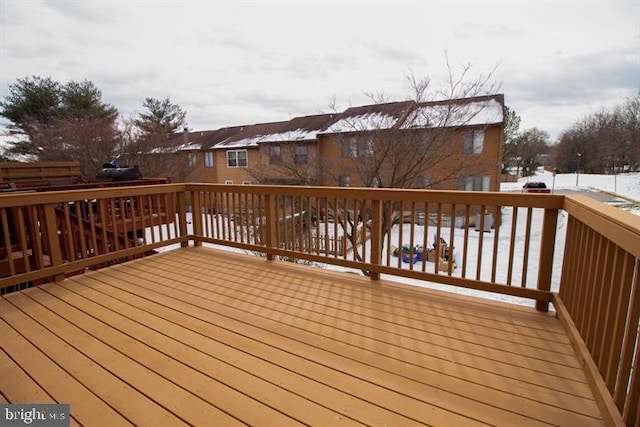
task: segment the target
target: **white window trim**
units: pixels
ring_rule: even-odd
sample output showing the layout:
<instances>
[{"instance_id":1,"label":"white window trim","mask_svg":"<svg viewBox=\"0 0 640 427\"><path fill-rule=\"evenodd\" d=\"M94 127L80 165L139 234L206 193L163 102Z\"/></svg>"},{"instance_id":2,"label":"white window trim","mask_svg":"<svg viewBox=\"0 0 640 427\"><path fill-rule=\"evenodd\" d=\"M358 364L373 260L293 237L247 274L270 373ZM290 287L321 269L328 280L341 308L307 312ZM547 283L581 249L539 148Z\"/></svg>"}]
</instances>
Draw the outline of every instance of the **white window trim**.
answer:
<instances>
[{"instance_id":1,"label":"white window trim","mask_svg":"<svg viewBox=\"0 0 640 427\"><path fill-rule=\"evenodd\" d=\"M356 137L350 137L342 141L341 152L341 158L358 158L358 143Z\"/></svg>"},{"instance_id":2,"label":"white window trim","mask_svg":"<svg viewBox=\"0 0 640 427\"><path fill-rule=\"evenodd\" d=\"M463 144L462 151L463 149L463 154L472 155L481 155L484 151L485 129L476 129L471 131L470 131L464 135ZM466 138L470 138L470 141L468 141L470 144L469 150L467 150L467 146L465 140Z\"/></svg>"},{"instance_id":3,"label":"white window trim","mask_svg":"<svg viewBox=\"0 0 640 427\"><path fill-rule=\"evenodd\" d=\"M191 167L195 167L197 164L197 156L195 152L189 152L188 155L188 166Z\"/></svg>"},{"instance_id":4,"label":"white window trim","mask_svg":"<svg viewBox=\"0 0 640 427\"><path fill-rule=\"evenodd\" d=\"M212 151L208 151L204 153L204 164L206 168L210 168L214 167L215 161L214 153ZM209 159L210 161L210 162L208 161Z\"/></svg>"},{"instance_id":5,"label":"white window trim","mask_svg":"<svg viewBox=\"0 0 640 427\"><path fill-rule=\"evenodd\" d=\"M225 185L233 185L233 180L225 180Z\"/></svg>"},{"instance_id":6,"label":"white window trim","mask_svg":"<svg viewBox=\"0 0 640 427\"><path fill-rule=\"evenodd\" d=\"M489 191L490 187L490 176L486 175L478 175L476 176L468 176L463 178L464 182L464 188L461 190L468 191ZM480 185L474 185L478 183ZM480 186L482 188L476 188Z\"/></svg>"},{"instance_id":7,"label":"white window trim","mask_svg":"<svg viewBox=\"0 0 640 427\"><path fill-rule=\"evenodd\" d=\"M230 168L244 168L248 167L248 153L246 149L240 149L236 150L228 150L226 151L227 163L227 167ZM238 165L238 153L242 152L246 153L245 154L245 158L246 164L244 165ZM232 153L235 157L235 161L236 165L234 166L230 165L231 155Z\"/></svg>"},{"instance_id":8,"label":"white window trim","mask_svg":"<svg viewBox=\"0 0 640 427\"><path fill-rule=\"evenodd\" d=\"M270 146L269 147L269 164L275 165L280 164L282 160L281 157L281 146L279 145L272 145Z\"/></svg>"},{"instance_id":9,"label":"white window trim","mask_svg":"<svg viewBox=\"0 0 640 427\"><path fill-rule=\"evenodd\" d=\"M294 147L294 163L297 164L307 164L308 162L308 146L305 144L299 144L295 146ZM304 161L301 160L304 159Z\"/></svg>"}]
</instances>

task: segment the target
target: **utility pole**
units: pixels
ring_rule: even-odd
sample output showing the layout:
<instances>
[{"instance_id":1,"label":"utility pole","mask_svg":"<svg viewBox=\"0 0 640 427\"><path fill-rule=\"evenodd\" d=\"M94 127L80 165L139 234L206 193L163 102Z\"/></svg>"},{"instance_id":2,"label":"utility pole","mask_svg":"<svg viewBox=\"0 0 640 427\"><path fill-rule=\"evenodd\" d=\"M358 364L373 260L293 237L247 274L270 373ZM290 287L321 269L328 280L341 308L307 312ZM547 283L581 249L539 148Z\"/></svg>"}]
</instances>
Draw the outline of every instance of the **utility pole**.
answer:
<instances>
[{"instance_id":1,"label":"utility pole","mask_svg":"<svg viewBox=\"0 0 640 427\"><path fill-rule=\"evenodd\" d=\"M578 151L577 155L578 159L577 163L576 180L576 187L578 187L579 180L580 166L580 162L582 153Z\"/></svg>"}]
</instances>

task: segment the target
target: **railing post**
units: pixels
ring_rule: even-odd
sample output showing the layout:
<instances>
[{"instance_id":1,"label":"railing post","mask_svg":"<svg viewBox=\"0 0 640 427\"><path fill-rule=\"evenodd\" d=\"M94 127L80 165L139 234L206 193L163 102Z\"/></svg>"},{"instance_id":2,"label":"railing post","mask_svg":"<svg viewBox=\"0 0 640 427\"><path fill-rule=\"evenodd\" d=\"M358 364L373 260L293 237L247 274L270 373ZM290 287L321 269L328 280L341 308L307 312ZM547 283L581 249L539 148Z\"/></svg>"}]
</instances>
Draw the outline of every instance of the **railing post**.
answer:
<instances>
[{"instance_id":1,"label":"railing post","mask_svg":"<svg viewBox=\"0 0 640 427\"><path fill-rule=\"evenodd\" d=\"M194 237L194 247L202 246L202 241L199 239L203 236L202 225L202 217L201 210L200 193L197 191L192 191L191 194L192 216L193 229Z\"/></svg>"},{"instance_id":2,"label":"railing post","mask_svg":"<svg viewBox=\"0 0 640 427\"><path fill-rule=\"evenodd\" d=\"M176 199L177 207L177 212L179 224L179 228L180 238L188 235L187 223L186 218L186 196L184 191L177 192L177 201ZM189 244L188 241L181 242L181 247L188 247Z\"/></svg>"},{"instance_id":3,"label":"railing post","mask_svg":"<svg viewBox=\"0 0 640 427\"><path fill-rule=\"evenodd\" d=\"M51 266L54 267L62 264L62 255L60 245L60 239L58 235L58 228L56 220L55 208L54 205L48 204L44 205L45 223L45 230L41 230L46 234L46 240L48 244L48 249L50 258ZM61 280L65 277L63 274L59 274L53 277L55 281Z\"/></svg>"},{"instance_id":4,"label":"railing post","mask_svg":"<svg viewBox=\"0 0 640 427\"><path fill-rule=\"evenodd\" d=\"M275 194L265 194L266 234L266 242L267 250L277 248L278 243L278 239L276 223L277 219L277 214L276 210L277 198ZM271 251L267 251L267 260L275 260L275 255Z\"/></svg>"},{"instance_id":5,"label":"railing post","mask_svg":"<svg viewBox=\"0 0 640 427\"><path fill-rule=\"evenodd\" d=\"M383 239L382 232L382 200L372 200L372 217L371 240L371 264L378 265L381 263L382 255L382 243ZM371 272L370 275L371 280L380 280L380 272ZM366 228L366 223L362 225Z\"/></svg>"},{"instance_id":6,"label":"railing post","mask_svg":"<svg viewBox=\"0 0 640 427\"><path fill-rule=\"evenodd\" d=\"M558 212L558 209L545 209L544 213L539 263L538 272L537 290L550 291L551 287L551 281L553 265L556 232ZM549 302L543 301L536 301L536 310L546 312L549 310Z\"/></svg>"}]
</instances>

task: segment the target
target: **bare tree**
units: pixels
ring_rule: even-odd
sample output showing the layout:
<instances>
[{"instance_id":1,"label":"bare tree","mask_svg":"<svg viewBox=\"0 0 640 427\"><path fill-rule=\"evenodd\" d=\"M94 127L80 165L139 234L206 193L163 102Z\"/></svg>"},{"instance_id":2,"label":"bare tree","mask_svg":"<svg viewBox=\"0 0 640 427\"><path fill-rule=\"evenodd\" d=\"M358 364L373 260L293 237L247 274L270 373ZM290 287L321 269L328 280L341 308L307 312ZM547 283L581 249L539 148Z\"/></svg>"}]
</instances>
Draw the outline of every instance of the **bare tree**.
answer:
<instances>
[{"instance_id":1,"label":"bare tree","mask_svg":"<svg viewBox=\"0 0 640 427\"><path fill-rule=\"evenodd\" d=\"M489 166L478 161L478 157L469 154L482 154L486 123L503 123L503 97L491 96L500 86L491 82L493 72L470 79L471 64L464 64L459 71L453 69L447 58L447 82L443 88L434 88L430 78L418 78L411 72L406 78L411 92L410 101L388 103L388 96L382 93L365 93L375 104L368 106L351 108L344 112L338 112L334 98L329 109L337 118L318 138L317 145L341 154L341 159L328 160L324 156L308 155L306 163L301 163L295 150L301 145L293 138L282 142L266 141L260 150L261 158L260 166L252 168L250 172L258 182L290 184L334 183L379 188L466 188L463 177L477 175L490 168L497 177L500 167L494 159ZM359 237L371 218L371 212L350 202L336 201L334 205L323 207L327 212L313 212L316 217L331 214L338 220L358 259L362 259L362 243ZM383 207L383 236L390 232L389 228L398 223L403 215L399 205L389 206ZM353 182L348 183L340 181L343 176L353 177ZM501 127L496 136L502 142ZM486 118L492 112L491 120Z\"/></svg>"},{"instance_id":2,"label":"bare tree","mask_svg":"<svg viewBox=\"0 0 640 427\"><path fill-rule=\"evenodd\" d=\"M613 109L600 111L589 115L573 123L571 127L563 132L559 142L554 148L556 165L561 171L575 171L580 161L580 169L587 173L616 173L623 171L640 169L640 92Z\"/></svg>"},{"instance_id":3,"label":"bare tree","mask_svg":"<svg viewBox=\"0 0 640 427\"><path fill-rule=\"evenodd\" d=\"M541 165L540 156L548 152L549 134L544 131L534 127L526 130L516 136L513 140L511 154L515 160L517 165L522 168L522 176L528 176L532 175L536 172L537 167Z\"/></svg>"},{"instance_id":4,"label":"bare tree","mask_svg":"<svg viewBox=\"0 0 640 427\"><path fill-rule=\"evenodd\" d=\"M483 122L482 118L490 107L490 98L483 96L497 89L498 85L490 83L492 73L469 81L468 76L471 68L469 64L463 66L458 75L453 71L447 59L448 72L448 86L444 89L430 91L431 80L427 78L418 78L412 73L407 77L413 98L421 103L413 104L402 115L369 114L365 112L341 119L339 125L332 126L336 132L332 139L348 162L337 164L320 161L319 167L322 173L341 185L350 185L340 181L340 177L357 176L357 185L382 188L460 188L464 176L472 176L486 171L487 166L480 164L474 156L460 155L466 152L473 153L477 147L475 139L476 132L484 136L482 127L468 127ZM370 220L370 213L351 214L357 207L337 205L330 208L338 217L344 231L358 259L362 259L359 231ZM398 204L391 206L383 206L383 236L404 217ZM501 105L495 121L503 121L503 113ZM436 96L445 100L438 102L422 102ZM387 99L377 95L371 99ZM455 144L462 137L461 145Z\"/></svg>"}]
</instances>

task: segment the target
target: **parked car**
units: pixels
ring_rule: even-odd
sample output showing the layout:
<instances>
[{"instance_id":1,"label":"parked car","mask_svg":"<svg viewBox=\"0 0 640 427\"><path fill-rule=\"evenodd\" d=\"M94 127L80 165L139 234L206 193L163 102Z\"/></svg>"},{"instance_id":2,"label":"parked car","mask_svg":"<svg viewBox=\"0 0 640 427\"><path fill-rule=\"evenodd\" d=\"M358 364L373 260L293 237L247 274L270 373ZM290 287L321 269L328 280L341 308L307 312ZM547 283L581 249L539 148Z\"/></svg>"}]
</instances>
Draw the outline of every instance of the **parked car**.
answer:
<instances>
[{"instance_id":1,"label":"parked car","mask_svg":"<svg viewBox=\"0 0 640 427\"><path fill-rule=\"evenodd\" d=\"M533 193L549 193L551 192L549 188L547 188L546 184L542 182L528 182L523 186L522 191L522 192Z\"/></svg>"}]
</instances>

